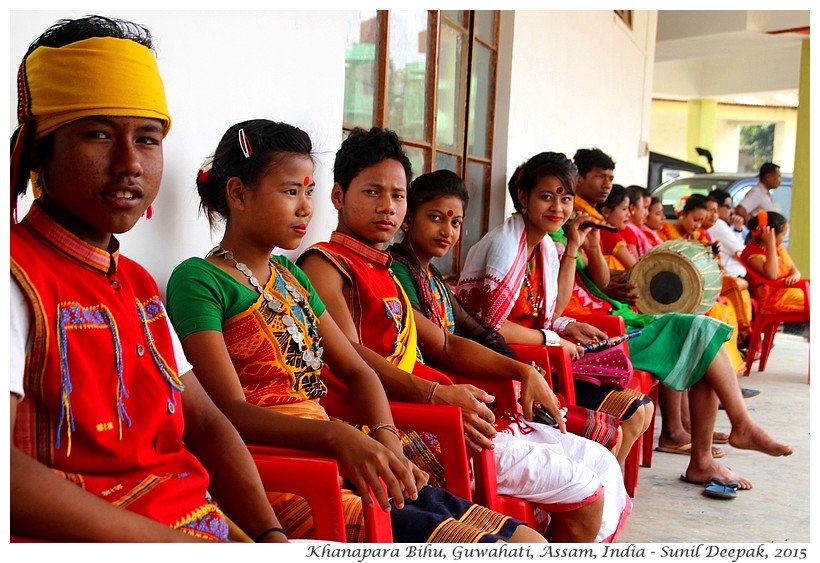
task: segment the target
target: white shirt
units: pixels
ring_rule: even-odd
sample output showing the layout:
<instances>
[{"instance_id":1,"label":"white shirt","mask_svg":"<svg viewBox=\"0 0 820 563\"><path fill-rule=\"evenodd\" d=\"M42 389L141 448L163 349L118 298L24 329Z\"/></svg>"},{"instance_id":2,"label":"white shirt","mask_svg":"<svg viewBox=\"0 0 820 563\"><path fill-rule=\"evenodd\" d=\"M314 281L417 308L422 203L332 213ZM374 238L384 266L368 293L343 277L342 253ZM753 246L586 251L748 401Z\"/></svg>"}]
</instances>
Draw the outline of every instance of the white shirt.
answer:
<instances>
[{"instance_id":1,"label":"white shirt","mask_svg":"<svg viewBox=\"0 0 820 563\"><path fill-rule=\"evenodd\" d=\"M32 320L28 305L28 300L14 277L12 275L10 286L10 358L11 362L10 383L10 393L18 395L22 401L24 394L23 386L26 358L32 347ZM165 317L172 339L177 372L181 376L193 369L185 356L181 343L166 313Z\"/></svg>"},{"instance_id":2,"label":"white shirt","mask_svg":"<svg viewBox=\"0 0 820 563\"><path fill-rule=\"evenodd\" d=\"M735 252L743 251L744 245L741 239L743 233L738 233L722 219L718 219L715 224L707 230L712 239L720 243L719 245L721 260L726 274L735 277L741 277L746 275L746 271L744 267L735 257Z\"/></svg>"},{"instance_id":3,"label":"white shirt","mask_svg":"<svg viewBox=\"0 0 820 563\"><path fill-rule=\"evenodd\" d=\"M759 183L750 189L738 205L742 206L747 212L749 217L754 216L759 210L772 211L777 211L770 190L761 183Z\"/></svg>"}]
</instances>

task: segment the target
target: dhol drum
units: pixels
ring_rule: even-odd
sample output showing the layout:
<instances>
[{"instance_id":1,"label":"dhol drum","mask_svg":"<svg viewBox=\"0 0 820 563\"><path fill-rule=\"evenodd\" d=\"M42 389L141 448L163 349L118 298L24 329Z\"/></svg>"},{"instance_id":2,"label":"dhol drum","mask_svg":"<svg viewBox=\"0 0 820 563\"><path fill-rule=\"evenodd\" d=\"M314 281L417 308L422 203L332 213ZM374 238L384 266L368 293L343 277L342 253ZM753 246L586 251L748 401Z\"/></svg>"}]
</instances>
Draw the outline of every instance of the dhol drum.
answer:
<instances>
[{"instance_id":1,"label":"dhol drum","mask_svg":"<svg viewBox=\"0 0 820 563\"><path fill-rule=\"evenodd\" d=\"M703 314L709 311L717 300L722 288L722 275L711 245L689 240L673 240L661 243L645 253L631 269L628 275L628 281L636 285L639 298L635 306L641 313L660 314L673 312L678 313Z\"/></svg>"}]
</instances>

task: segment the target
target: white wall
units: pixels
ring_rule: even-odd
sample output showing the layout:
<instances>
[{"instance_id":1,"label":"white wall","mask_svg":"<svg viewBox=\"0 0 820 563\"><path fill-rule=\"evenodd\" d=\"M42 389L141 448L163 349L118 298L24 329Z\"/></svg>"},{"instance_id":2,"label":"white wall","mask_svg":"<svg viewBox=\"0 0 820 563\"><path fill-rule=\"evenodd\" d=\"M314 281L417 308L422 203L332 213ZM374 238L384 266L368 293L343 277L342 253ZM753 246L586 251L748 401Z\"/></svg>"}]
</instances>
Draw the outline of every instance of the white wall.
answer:
<instances>
[{"instance_id":1,"label":"white wall","mask_svg":"<svg viewBox=\"0 0 820 563\"><path fill-rule=\"evenodd\" d=\"M346 22L345 11L152 11L114 10L101 13L145 23L154 35L174 125L165 143L165 175L152 220L142 221L123 237L123 252L143 264L153 273L162 289L173 267L189 255L203 256L219 239L220 233L210 234L205 218L199 215L194 180L196 171L229 125L247 118L262 117L289 122L306 130L313 139L318 159L314 218L304 244L326 239L336 224L336 214L329 202L333 158L341 140ZM498 85L491 226L501 221L512 208L506 193L506 179L520 162L543 150L563 151L571 158L576 149L597 146L616 159L616 183L644 185L648 165L643 143L649 136L650 89L657 13L637 10L632 31L610 10L594 11L505 11L502 15L500 67ZM84 16L86 11L14 11L10 13L11 48L9 133L14 127L16 65L31 41L58 18Z\"/></svg>"},{"instance_id":2,"label":"white wall","mask_svg":"<svg viewBox=\"0 0 820 563\"><path fill-rule=\"evenodd\" d=\"M196 171L230 125L243 120L260 117L291 123L305 130L311 136L317 153L315 213L304 244L327 239L336 224L336 214L329 200L334 155L341 141L345 62L346 11L281 12L153 11L114 10L95 12L145 24L153 34L173 124L164 144L165 166L164 178L151 220L141 220L132 231L121 236L124 254L143 264L154 275L162 291L173 267L191 255L203 256L220 238L220 231L211 236L206 219L197 211L199 202L194 182ZM85 16L89 11L11 11L10 16L10 52L12 64L9 69L10 99L9 135L16 124L16 69L29 44L58 18Z\"/></svg>"},{"instance_id":3,"label":"white wall","mask_svg":"<svg viewBox=\"0 0 820 563\"><path fill-rule=\"evenodd\" d=\"M577 149L596 147L611 155L616 163L615 182L625 185L646 183L648 162L642 141L648 140L651 97L647 85L652 83L656 12L636 11L634 29L630 31L611 10L595 11L515 11L509 106L509 134L507 140L507 178L522 161L542 151L564 152L571 159ZM512 204L507 200L508 213Z\"/></svg>"}]
</instances>

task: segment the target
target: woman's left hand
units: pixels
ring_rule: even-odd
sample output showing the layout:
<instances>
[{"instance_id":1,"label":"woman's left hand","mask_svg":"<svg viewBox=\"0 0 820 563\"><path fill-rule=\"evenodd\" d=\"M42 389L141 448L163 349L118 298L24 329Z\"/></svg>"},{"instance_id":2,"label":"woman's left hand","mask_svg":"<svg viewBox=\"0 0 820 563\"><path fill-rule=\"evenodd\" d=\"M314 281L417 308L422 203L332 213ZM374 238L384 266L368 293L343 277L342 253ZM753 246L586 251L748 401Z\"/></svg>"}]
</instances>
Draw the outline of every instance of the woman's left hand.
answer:
<instances>
[{"instance_id":1,"label":"woman's left hand","mask_svg":"<svg viewBox=\"0 0 820 563\"><path fill-rule=\"evenodd\" d=\"M562 338L560 340L560 345L564 347L569 353L570 357L572 361L578 360L584 356L585 352L582 345Z\"/></svg>"},{"instance_id":2,"label":"woman's left hand","mask_svg":"<svg viewBox=\"0 0 820 563\"><path fill-rule=\"evenodd\" d=\"M571 322L564 329L564 336L572 339L581 344L587 344L607 339L608 338L607 334L590 324L579 322Z\"/></svg>"}]
</instances>

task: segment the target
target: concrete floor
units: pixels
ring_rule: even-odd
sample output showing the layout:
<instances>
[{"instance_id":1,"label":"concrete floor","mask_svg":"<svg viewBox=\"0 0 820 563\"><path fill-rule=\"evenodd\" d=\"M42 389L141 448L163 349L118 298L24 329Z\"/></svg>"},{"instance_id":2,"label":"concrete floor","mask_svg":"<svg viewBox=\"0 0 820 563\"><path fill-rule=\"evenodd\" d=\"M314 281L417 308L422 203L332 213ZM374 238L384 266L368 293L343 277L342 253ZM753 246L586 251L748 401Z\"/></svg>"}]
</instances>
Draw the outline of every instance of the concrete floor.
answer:
<instances>
[{"instance_id":1,"label":"concrete floor","mask_svg":"<svg viewBox=\"0 0 820 563\"><path fill-rule=\"evenodd\" d=\"M740 491L733 500L715 500L702 495L703 487L679 481L679 476L686 468L688 457L653 451L652 468L641 468L632 514L619 539L619 543L713 543L810 542L810 387L807 383L809 343L806 337L781 332L777 334L765 373L758 372L756 362L749 377L741 377L742 386L760 390L761 394L745 401L752 415L775 439L793 446L795 453L790 457L774 458L755 452L735 449L728 445L719 445L727 453L720 461L755 484L752 490ZM726 413L720 410L715 430L729 432L730 426ZM658 417L655 440L660 433L660 421Z\"/></svg>"}]
</instances>

